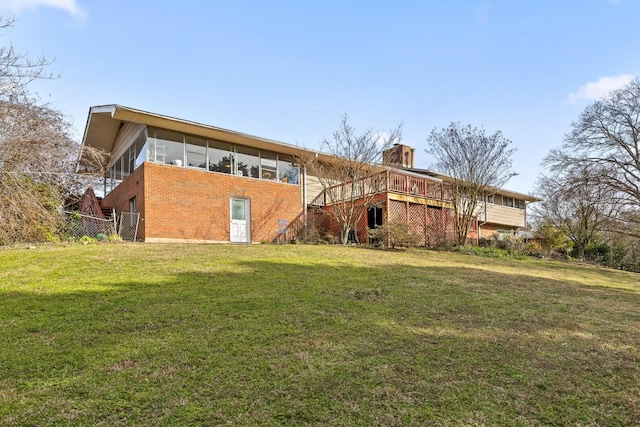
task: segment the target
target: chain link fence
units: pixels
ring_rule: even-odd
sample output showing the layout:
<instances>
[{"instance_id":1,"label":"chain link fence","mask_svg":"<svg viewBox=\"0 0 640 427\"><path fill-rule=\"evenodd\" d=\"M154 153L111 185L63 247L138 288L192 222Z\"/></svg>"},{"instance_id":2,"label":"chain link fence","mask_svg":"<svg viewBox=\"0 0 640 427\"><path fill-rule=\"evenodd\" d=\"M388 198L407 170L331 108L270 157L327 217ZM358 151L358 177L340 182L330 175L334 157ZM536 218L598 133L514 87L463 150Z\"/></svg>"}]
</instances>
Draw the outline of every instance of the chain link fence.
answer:
<instances>
[{"instance_id":1,"label":"chain link fence","mask_svg":"<svg viewBox=\"0 0 640 427\"><path fill-rule=\"evenodd\" d=\"M95 238L100 234L106 236L119 235L122 240L135 242L137 238L140 213L134 212L122 212L119 217L114 215L110 218L103 218L87 215L76 211L74 212L64 212L65 218L63 229L61 231L67 236L72 238L79 239L85 236Z\"/></svg>"},{"instance_id":2,"label":"chain link fence","mask_svg":"<svg viewBox=\"0 0 640 427\"><path fill-rule=\"evenodd\" d=\"M116 234L116 223L114 218L110 219L95 217L80 213L76 211L77 212L64 212L65 216L65 220L62 232L68 236L74 238L79 239L85 236L93 237L94 238L100 234L107 236Z\"/></svg>"},{"instance_id":3,"label":"chain link fence","mask_svg":"<svg viewBox=\"0 0 640 427\"><path fill-rule=\"evenodd\" d=\"M122 240L135 242L137 239L138 227L139 223L140 213L136 212L121 212L119 222L118 233Z\"/></svg>"}]
</instances>

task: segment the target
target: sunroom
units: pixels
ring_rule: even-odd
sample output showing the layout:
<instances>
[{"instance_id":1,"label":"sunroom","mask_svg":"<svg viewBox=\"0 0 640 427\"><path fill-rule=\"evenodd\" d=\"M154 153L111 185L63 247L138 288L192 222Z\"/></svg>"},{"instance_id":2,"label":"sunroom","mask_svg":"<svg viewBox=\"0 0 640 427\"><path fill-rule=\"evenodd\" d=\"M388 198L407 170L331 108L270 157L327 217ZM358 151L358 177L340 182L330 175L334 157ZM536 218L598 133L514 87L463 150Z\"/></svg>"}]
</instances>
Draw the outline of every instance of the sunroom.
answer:
<instances>
[{"instance_id":1,"label":"sunroom","mask_svg":"<svg viewBox=\"0 0 640 427\"><path fill-rule=\"evenodd\" d=\"M300 167L294 164L292 156L213 139L209 139L158 128L146 127L132 143L125 149L124 153L111 164L108 175L105 180L105 195L111 191L145 161L182 167L206 170L214 172L274 181L295 185L299 185L300 175Z\"/></svg>"},{"instance_id":2,"label":"sunroom","mask_svg":"<svg viewBox=\"0 0 640 427\"><path fill-rule=\"evenodd\" d=\"M299 148L280 143L214 127L158 115L115 105L91 108L83 141L84 145L99 149L110 155L108 172L105 177L103 190L105 195L109 193L145 161L271 181L276 181L292 185L300 185L300 168L295 164L293 155L299 152ZM77 167L81 171L91 172L89 162L81 156Z\"/></svg>"}]
</instances>

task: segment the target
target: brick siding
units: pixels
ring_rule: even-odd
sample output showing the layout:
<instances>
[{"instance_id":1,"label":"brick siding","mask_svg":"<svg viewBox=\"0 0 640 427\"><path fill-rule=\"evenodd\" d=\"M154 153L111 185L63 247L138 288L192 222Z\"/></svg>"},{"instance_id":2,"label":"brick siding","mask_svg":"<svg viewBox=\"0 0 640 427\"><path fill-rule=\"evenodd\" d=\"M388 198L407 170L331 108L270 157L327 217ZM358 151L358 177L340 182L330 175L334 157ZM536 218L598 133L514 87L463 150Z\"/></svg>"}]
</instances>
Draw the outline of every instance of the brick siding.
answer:
<instances>
[{"instance_id":1,"label":"brick siding","mask_svg":"<svg viewBox=\"0 0 640 427\"><path fill-rule=\"evenodd\" d=\"M300 186L276 182L207 171L146 162L103 199L103 204L114 207L118 213L129 210L129 200L135 196L137 209L141 214L139 233L140 239L150 241L175 241L230 242L230 197L250 199L250 233L252 242L271 241L275 239L278 228L278 219L284 219L290 222L303 210Z\"/></svg>"}]
</instances>

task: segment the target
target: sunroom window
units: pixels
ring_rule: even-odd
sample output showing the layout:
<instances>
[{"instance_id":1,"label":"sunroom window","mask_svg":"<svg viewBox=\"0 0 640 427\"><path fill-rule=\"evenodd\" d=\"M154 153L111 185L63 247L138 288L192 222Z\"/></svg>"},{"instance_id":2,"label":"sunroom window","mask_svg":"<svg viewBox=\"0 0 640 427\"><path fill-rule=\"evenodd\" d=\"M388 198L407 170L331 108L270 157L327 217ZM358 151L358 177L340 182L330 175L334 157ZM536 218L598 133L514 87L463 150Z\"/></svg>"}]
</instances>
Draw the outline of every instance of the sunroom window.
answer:
<instances>
[{"instance_id":1,"label":"sunroom window","mask_svg":"<svg viewBox=\"0 0 640 427\"><path fill-rule=\"evenodd\" d=\"M277 180L277 156L273 153L261 152L261 178L271 180Z\"/></svg>"},{"instance_id":2,"label":"sunroom window","mask_svg":"<svg viewBox=\"0 0 640 427\"><path fill-rule=\"evenodd\" d=\"M282 182L293 184L298 184L299 178L299 168L293 165L291 159L288 159L279 159L278 164L278 180Z\"/></svg>"},{"instance_id":3,"label":"sunroom window","mask_svg":"<svg viewBox=\"0 0 640 427\"><path fill-rule=\"evenodd\" d=\"M206 169L207 165L206 158L207 150L206 146L207 142L205 139L198 138L190 136L186 136L186 166L191 167Z\"/></svg>"},{"instance_id":4,"label":"sunroom window","mask_svg":"<svg viewBox=\"0 0 640 427\"><path fill-rule=\"evenodd\" d=\"M156 162L165 163L180 166L184 165L184 138L182 134L159 129L156 132Z\"/></svg>"},{"instance_id":5,"label":"sunroom window","mask_svg":"<svg viewBox=\"0 0 640 427\"><path fill-rule=\"evenodd\" d=\"M256 178L260 177L259 171L260 165L259 150L248 147L237 146L236 161L237 175L239 175Z\"/></svg>"},{"instance_id":6,"label":"sunroom window","mask_svg":"<svg viewBox=\"0 0 640 427\"><path fill-rule=\"evenodd\" d=\"M295 165L291 156L240 145L188 135L163 129L148 127L136 139L126 150L123 155L112 164L107 179L110 183L106 186L108 191L146 161L184 167L206 169L210 171L281 182L295 185L299 185L300 177L300 167Z\"/></svg>"},{"instance_id":7,"label":"sunroom window","mask_svg":"<svg viewBox=\"0 0 640 427\"><path fill-rule=\"evenodd\" d=\"M230 144L217 141L212 141L210 140L208 144L208 168L210 171L224 173L232 173L233 159L231 151L231 146Z\"/></svg>"}]
</instances>

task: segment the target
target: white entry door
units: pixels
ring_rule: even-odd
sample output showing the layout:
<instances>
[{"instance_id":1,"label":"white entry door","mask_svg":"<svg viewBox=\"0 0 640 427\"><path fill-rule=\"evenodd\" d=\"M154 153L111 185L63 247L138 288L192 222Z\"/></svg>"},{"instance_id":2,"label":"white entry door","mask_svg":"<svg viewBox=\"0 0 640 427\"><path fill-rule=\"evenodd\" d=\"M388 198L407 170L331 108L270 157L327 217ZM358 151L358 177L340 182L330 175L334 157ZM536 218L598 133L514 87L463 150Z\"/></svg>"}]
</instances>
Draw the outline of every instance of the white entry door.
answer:
<instances>
[{"instance_id":1,"label":"white entry door","mask_svg":"<svg viewBox=\"0 0 640 427\"><path fill-rule=\"evenodd\" d=\"M230 241L233 243L250 243L250 208L248 199L240 199L232 198L230 208L231 212L230 219Z\"/></svg>"}]
</instances>

